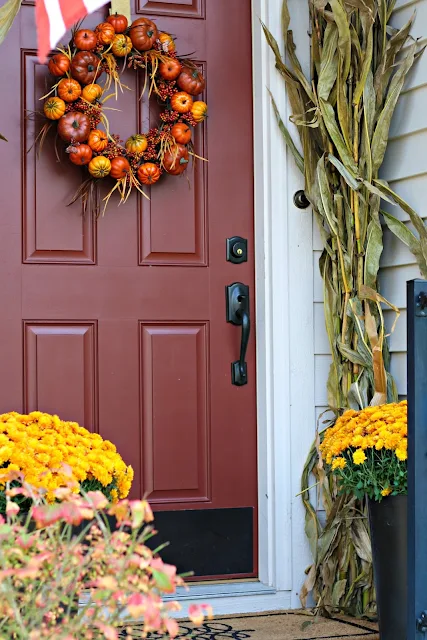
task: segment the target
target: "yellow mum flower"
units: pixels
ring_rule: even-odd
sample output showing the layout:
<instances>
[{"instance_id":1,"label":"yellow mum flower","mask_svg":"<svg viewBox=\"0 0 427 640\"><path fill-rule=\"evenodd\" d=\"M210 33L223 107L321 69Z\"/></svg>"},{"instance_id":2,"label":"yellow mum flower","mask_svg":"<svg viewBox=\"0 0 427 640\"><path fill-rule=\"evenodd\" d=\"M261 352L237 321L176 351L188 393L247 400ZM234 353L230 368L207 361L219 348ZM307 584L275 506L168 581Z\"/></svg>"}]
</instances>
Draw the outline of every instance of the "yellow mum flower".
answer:
<instances>
[{"instance_id":1,"label":"yellow mum flower","mask_svg":"<svg viewBox=\"0 0 427 640\"><path fill-rule=\"evenodd\" d=\"M339 469L343 469L345 468L347 463L344 457L337 457L332 463L332 469L334 470Z\"/></svg>"},{"instance_id":2,"label":"yellow mum flower","mask_svg":"<svg viewBox=\"0 0 427 640\"><path fill-rule=\"evenodd\" d=\"M407 450L401 449L396 449L395 453L397 457L400 461L404 461L407 460Z\"/></svg>"},{"instance_id":3,"label":"yellow mum flower","mask_svg":"<svg viewBox=\"0 0 427 640\"><path fill-rule=\"evenodd\" d=\"M353 462L357 465L363 464L366 460L366 456L364 451L361 449L357 449L353 454Z\"/></svg>"},{"instance_id":4,"label":"yellow mum flower","mask_svg":"<svg viewBox=\"0 0 427 640\"><path fill-rule=\"evenodd\" d=\"M381 491L381 494L384 498L392 493L392 490L389 486Z\"/></svg>"}]
</instances>

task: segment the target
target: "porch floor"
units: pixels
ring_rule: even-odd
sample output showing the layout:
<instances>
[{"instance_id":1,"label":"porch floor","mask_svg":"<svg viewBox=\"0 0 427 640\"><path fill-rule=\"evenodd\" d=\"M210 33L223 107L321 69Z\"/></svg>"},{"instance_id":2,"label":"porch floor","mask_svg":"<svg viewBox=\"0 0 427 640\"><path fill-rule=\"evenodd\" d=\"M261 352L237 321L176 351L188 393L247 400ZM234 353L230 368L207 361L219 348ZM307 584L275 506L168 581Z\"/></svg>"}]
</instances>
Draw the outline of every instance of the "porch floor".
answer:
<instances>
[{"instance_id":1,"label":"porch floor","mask_svg":"<svg viewBox=\"0 0 427 640\"><path fill-rule=\"evenodd\" d=\"M368 640L379 640L377 626L373 623L346 618L335 619L315 618L302 611L285 611L235 616L219 617L200 626L196 627L188 622L180 621L180 629L179 638L187 638L209 640L319 640L323 639ZM130 634L130 629L122 631L121 639L141 637L141 629L136 626ZM153 639L160 637L154 634Z\"/></svg>"}]
</instances>

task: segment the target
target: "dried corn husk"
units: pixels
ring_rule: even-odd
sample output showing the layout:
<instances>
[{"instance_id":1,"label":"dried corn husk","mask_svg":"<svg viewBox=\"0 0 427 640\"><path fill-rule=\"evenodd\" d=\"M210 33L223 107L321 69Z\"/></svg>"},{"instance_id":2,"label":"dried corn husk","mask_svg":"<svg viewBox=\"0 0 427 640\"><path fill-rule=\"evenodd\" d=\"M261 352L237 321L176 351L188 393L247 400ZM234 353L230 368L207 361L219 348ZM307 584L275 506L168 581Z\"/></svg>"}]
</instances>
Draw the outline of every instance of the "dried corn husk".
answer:
<instances>
[{"instance_id":1,"label":"dried corn husk","mask_svg":"<svg viewBox=\"0 0 427 640\"><path fill-rule=\"evenodd\" d=\"M281 132L305 180L305 191L319 226L324 248L319 264L323 280L325 320L332 358L327 387L329 408L335 417L348 408L359 409L368 405L396 401L396 387L388 369L389 357L382 310L384 304L397 309L378 295L378 274L383 245L382 222L413 251L423 277L427 277L427 229L421 217L381 179L379 173L386 151L391 120L407 75L423 50L410 36L414 17L398 31L388 24L396 0L309 0L311 31L311 78L305 77L295 52L287 0L283 1L282 20L285 56L266 25L262 25L267 40L274 54L276 67L285 81L292 113L291 120L296 126L301 140L302 154L297 149L272 96L272 105ZM314 559L301 594L302 604L306 604L308 594L312 592L318 609L327 614L337 610L357 615L369 615L375 608L371 552L364 504L351 497L338 495L334 480L325 473L318 449L320 435L309 453L302 477L302 495L306 513L306 531ZM395 217L381 210L381 198L402 207L409 216L416 233L411 231ZM308 490L314 474L318 484L317 500L312 503ZM327 519L322 524L318 515L321 500Z\"/></svg>"}]
</instances>

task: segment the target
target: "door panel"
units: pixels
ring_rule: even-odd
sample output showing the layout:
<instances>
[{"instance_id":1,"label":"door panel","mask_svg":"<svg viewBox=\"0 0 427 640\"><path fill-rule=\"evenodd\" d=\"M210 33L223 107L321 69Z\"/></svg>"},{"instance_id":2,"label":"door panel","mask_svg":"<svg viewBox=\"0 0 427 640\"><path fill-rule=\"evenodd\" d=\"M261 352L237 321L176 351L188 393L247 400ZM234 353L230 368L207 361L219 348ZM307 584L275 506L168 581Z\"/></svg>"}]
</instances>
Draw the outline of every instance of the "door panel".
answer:
<instances>
[{"instance_id":1,"label":"door panel","mask_svg":"<svg viewBox=\"0 0 427 640\"><path fill-rule=\"evenodd\" d=\"M7 40L8 54L0 60L3 81L9 88L2 98L4 132L9 141L0 145L0 170L7 188L0 193L0 294L2 302L0 356L9 366L0 373L0 411L41 409L71 419L113 441L127 462L136 469L132 497L147 495L157 512L163 535L171 539L171 548L163 555L184 570L194 569L199 577L257 575L257 508L255 343L253 330L247 355L248 385L239 388L231 384L231 363L239 357L241 329L225 322L225 286L237 280L250 286L251 312L254 321L253 192L251 42L250 0L231 3L227 0L150 0L142 9L137 0L133 4L133 14L150 15L161 29L176 36L179 54L194 54L207 79L206 99L210 110L208 121L195 130L195 150L209 162L199 161L180 179L166 175L151 191L149 201L134 194L117 209L113 198L105 216L97 220L82 214L81 204L66 206L82 180L78 168L68 162L65 152L58 163L54 150L54 133L49 134L39 158L33 147L36 124L28 114L40 109L49 81L46 67L37 63L33 5L25 4ZM136 72L126 72L122 81L132 89L121 94L116 111L107 111L111 129L124 139L138 131L145 131L159 121L156 100L140 99L143 81ZM226 261L226 238L238 235L248 239L248 263L236 265ZM103 10L85 20L90 29L103 19ZM215 549L225 561L205 562Z\"/></svg>"}]
</instances>

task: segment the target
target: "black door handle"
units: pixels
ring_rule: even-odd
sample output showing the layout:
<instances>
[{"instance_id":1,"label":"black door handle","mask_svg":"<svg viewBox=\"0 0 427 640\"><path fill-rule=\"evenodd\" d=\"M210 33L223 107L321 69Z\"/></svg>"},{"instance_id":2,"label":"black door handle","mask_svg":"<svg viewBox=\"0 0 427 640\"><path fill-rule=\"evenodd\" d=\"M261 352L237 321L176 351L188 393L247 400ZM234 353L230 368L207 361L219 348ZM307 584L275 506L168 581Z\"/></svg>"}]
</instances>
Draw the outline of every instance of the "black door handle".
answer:
<instances>
[{"instance_id":1,"label":"black door handle","mask_svg":"<svg viewBox=\"0 0 427 640\"><path fill-rule=\"evenodd\" d=\"M246 355L250 334L249 286L239 283L234 283L226 287L226 315L227 321L242 328L240 352L240 357L238 361L232 363L232 385L241 386L247 384L247 370Z\"/></svg>"}]
</instances>

